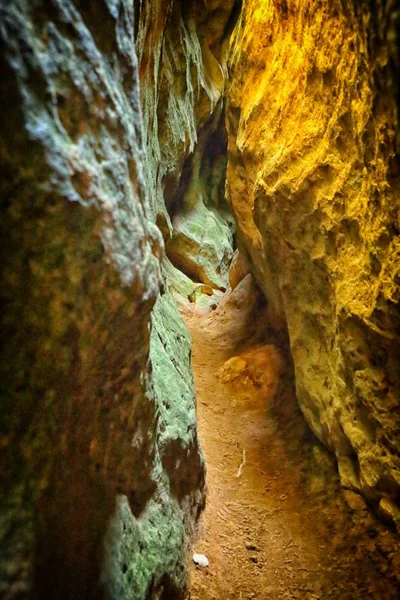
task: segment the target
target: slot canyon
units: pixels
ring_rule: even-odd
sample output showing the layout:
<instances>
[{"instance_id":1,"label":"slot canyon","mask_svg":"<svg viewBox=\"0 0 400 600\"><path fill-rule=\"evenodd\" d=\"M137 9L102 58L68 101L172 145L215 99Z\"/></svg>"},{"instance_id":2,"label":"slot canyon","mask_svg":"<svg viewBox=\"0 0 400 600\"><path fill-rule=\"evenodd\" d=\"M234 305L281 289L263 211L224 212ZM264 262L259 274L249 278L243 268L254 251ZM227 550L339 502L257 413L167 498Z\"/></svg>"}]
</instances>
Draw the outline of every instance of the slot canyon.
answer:
<instances>
[{"instance_id":1,"label":"slot canyon","mask_svg":"<svg viewBox=\"0 0 400 600\"><path fill-rule=\"evenodd\" d=\"M0 598L9 600L399 600L400 591L400 0L0 0L1 66L1 291L2 343L1 363Z\"/></svg>"}]
</instances>

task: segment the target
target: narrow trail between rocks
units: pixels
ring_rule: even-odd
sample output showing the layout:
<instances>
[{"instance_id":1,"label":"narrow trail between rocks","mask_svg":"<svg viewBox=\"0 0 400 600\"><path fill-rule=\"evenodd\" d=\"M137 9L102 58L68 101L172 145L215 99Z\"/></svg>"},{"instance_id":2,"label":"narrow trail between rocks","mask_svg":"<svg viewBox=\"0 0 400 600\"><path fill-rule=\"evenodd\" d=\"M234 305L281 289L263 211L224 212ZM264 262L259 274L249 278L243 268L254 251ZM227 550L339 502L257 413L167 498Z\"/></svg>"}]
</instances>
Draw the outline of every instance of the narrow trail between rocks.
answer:
<instances>
[{"instance_id":1,"label":"narrow trail between rocks","mask_svg":"<svg viewBox=\"0 0 400 600\"><path fill-rule=\"evenodd\" d=\"M199 435L207 466L207 506L200 524L199 535L194 550L207 556L210 563L208 569L192 566L190 600L360 599L392 600L398 598L400 562L396 535L382 527L365 507L361 498L351 492L343 493L338 483L333 461L315 440L305 424L294 397L293 380L289 375L284 376L274 400L267 400L260 389L253 386L238 388L220 381L217 373L225 361L236 354L245 337L249 316L241 306L228 301L214 312L204 315L186 314L185 319L191 331L193 344L192 359L196 386Z\"/></svg>"}]
</instances>

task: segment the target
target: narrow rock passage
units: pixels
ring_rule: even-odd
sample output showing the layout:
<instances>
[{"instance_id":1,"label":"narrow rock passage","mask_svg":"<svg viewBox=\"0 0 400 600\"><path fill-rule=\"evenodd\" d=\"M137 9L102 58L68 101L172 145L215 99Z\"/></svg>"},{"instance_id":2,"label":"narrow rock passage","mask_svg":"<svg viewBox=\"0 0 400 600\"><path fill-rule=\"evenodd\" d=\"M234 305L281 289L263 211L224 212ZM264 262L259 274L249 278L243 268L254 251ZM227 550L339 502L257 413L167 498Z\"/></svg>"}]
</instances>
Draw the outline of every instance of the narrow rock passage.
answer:
<instances>
[{"instance_id":1,"label":"narrow rock passage","mask_svg":"<svg viewBox=\"0 0 400 600\"><path fill-rule=\"evenodd\" d=\"M259 389L254 387L238 389L219 380L218 371L225 361L236 353L245 336L249 316L242 307L228 301L213 313L201 316L193 314L185 317L192 334L193 349L192 360L196 383L199 433L207 465L208 499L194 551L206 554L210 562L209 568L192 567L190 600L301 599L393 599L398 597L399 554L395 536L381 526L366 509L361 498L348 491L347 501L359 509L353 515L338 485L332 461L309 432L296 405L291 378L286 374L275 399L267 401Z\"/></svg>"}]
</instances>

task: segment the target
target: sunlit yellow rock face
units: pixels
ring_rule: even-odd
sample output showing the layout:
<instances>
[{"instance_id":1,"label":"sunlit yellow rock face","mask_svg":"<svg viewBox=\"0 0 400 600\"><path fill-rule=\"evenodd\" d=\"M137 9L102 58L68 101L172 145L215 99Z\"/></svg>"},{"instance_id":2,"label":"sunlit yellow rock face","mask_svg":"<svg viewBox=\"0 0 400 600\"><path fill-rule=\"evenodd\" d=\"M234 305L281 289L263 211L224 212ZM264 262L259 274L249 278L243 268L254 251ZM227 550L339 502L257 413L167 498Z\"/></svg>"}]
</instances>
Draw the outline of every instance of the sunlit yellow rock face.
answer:
<instances>
[{"instance_id":1,"label":"sunlit yellow rock face","mask_svg":"<svg viewBox=\"0 0 400 600\"><path fill-rule=\"evenodd\" d=\"M399 170L396 161L396 134L397 122L391 46L395 22L372 13L361 1L356 12L351 2L294 0L274 1L247 0L231 40L227 119L229 146L227 191L239 228L239 237L246 246L256 275L273 311L287 319L294 361L298 398L305 416L317 436L336 452L342 484L362 491L376 506L384 496L396 518L396 499L400 491L399 356L400 310Z\"/></svg>"}]
</instances>

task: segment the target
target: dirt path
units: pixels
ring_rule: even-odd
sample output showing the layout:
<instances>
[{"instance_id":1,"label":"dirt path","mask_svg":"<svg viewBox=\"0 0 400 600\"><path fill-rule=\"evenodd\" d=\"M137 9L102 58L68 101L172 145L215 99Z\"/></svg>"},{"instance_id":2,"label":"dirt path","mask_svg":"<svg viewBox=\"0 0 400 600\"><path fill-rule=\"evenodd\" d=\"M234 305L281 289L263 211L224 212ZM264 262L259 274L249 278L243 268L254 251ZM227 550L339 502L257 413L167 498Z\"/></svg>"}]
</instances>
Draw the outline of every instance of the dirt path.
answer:
<instances>
[{"instance_id":1,"label":"dirt path","mask_svg":"<svg viewBox=\"0 0 400 600\"><path fill-rule=\"evenodd\" d=\"M231 384L221 384L217 373L225 361L236 353L245 332L247 315L236 306L228 306L205 316L190 316L186 319L192 333L193 347L192 359L197 394L199 433L207 465L208 499L194 551L206 554L210 562L209 568L192 567L191 576L191 600L360 599L393 600L398 598L400 563L396 535L381 527L363 506L363 502L354 494L348 492L348 503L362 506L352 514L338 485L332 461L316 442L304 423L293 396L292 382L284 383L274 401L267 401L258 388L235 389Z\"/></svg>"}]
</instances>

